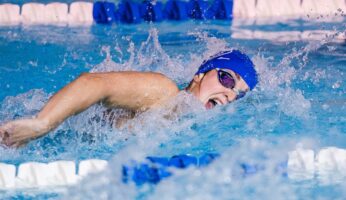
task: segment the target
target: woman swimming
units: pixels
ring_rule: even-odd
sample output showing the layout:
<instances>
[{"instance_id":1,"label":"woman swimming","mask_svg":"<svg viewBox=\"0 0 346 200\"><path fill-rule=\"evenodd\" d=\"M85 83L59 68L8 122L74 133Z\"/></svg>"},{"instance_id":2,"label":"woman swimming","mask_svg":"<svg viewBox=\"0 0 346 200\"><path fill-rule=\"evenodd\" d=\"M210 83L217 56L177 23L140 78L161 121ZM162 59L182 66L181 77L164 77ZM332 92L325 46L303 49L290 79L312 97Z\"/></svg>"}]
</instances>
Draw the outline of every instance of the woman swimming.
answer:
<instances>
[{"instance_id":1,"label":"woman swimming","mask_svg":"<svg viewBox=\"0 0 346 200\"><path fill-rule=\"evenodd\" d=\"M36 116L28 119L22 119L8 122L0 127L0 138L2 143L8 146L12 146L17 147L35 138L41 137L56 127L66 119L71 116L79 113L96 103L102 102L108 107L113 107L122 108L136 112L142 112L151 108L159 106L176 96L179 92L177 85L165 75L152 72L139 72L126 71L122 72L92 73L84 73L52 96L48 102ZM206 109L210 109L218 105L224 105L242 97L256 86L258 79L254 65L248 56L237 50L233 50L220 53L205 61L199 68L189 85L185 90L189 92L202 102Z\"/></svg>"}]
</instances>

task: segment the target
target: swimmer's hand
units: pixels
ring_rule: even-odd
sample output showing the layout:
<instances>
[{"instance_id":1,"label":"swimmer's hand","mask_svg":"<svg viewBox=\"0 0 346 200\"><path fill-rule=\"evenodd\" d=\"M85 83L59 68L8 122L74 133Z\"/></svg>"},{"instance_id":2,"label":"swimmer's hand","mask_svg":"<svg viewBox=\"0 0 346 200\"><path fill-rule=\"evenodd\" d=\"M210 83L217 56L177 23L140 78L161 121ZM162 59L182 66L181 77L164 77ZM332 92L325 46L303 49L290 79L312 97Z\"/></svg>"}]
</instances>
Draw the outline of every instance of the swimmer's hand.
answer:
<instances>
[{"instance_id":1,"label":"swimmer's hand","mask_svg":"<svg viewBox=\"0 0 346 200\"><path fill-rule=\"evenodd\" d=\"M7 146L12 147L17 147L21 146L25 144L29 141L33 139L37 138L43 135L47 129L44 122L40 120L34 118L32 119L25 119L12 121L0 126L0 139L1 143Z\"/></svg>"}]
</instances>

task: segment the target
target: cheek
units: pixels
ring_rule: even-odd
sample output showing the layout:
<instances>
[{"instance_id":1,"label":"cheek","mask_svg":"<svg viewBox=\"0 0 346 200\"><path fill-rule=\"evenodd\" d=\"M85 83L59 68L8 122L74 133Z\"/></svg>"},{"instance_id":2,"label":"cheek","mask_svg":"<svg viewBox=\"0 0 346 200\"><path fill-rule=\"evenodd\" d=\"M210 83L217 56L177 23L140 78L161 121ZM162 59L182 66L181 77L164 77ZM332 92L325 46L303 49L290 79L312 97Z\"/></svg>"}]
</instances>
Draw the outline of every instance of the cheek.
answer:
<instances>
[{"instance_id":1,"label":"cheek","mask_svg":"<svg viewBox=\"0 0 346 200\"><path fill-rule=\"evenodd\" d=\"M201 90L200 92L201 96L207 97L208 96L215 93L223 92L224 90L223 86L220 84L217 78L218 77L209 77L209 78L202 82L201 85Z\"/></svg>"}]
</instances>

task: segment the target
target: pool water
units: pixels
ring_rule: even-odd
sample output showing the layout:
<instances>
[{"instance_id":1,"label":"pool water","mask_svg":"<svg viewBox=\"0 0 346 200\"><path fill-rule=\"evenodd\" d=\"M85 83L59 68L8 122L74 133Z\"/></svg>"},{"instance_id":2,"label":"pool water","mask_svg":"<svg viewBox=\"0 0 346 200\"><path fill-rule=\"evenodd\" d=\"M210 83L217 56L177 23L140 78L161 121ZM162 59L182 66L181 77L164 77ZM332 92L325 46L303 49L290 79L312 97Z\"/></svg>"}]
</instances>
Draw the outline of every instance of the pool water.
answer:
<instances>
[{"instance_id":1,"label":"pool water","mask_svg":"<svg viewBox=\"0 0 346 200\"><path fill-rule=\"evenodd\" d=\"M155 24L124 25L81 27L30 26L0 27L0 122L35 115L52 94L84 72L135 70L161 72L177 82L181 90L185 87L202 61L217 52L229 48L240 49L251 56L260 74L260 85L244 98L229 105L206 111L200 103L189 94L182 92L165 107L151 110L138 115L121 128L112 127L103 114L106 109L100 105L95 105L79 115L71 117L49 134L19 149L0 148L0 161L17 165L29 161L48 162L58 160L78 160L97 158L109 160L110 164L106 170L88 177L78 185L58 191L0 191L0 198L33 199L247 199L343 199L346 194L346 178L340 177L325 182L317 177L307 181L291 180L268 170L286 160L288 152L297 148L309 148L317 151L326 146L346 147L346 45L345 41L335 40L335 36L327 35L322 39L289 40L285 41L244 38L234 37L238 30L259 30L275 32L282 31L330 30L341 34L345 33L345 20L337 22L313 22L294 20L266 25L218 21L206 21L166 22ZM121 182L121 166L134 160L142 160L147 156L170 156L180 154L200 155L217 152L223 155L206 168L199 169L191 167L186 170L176 170L175 175L157 185L146 185L139 187ZM240 162L259 163L269 167L262 172L249 177L242 177L236 167ZM114 109L115 117L127 115L127 111ZM177 112L171 111L177 105Z\"/></svg>"}]
</instances>

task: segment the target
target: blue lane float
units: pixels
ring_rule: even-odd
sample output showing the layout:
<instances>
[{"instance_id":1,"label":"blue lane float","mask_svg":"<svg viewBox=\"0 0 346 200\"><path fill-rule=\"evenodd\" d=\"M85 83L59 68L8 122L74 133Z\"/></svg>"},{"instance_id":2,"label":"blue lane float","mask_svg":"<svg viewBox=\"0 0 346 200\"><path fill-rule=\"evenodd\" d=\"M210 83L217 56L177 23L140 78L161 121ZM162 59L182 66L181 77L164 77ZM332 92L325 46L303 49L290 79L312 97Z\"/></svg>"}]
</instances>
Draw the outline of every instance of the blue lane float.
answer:
<instances>
[{"instance_id":1,"label":"blue lane float","mask_svg":"<svg viewBox=\"0 0 346 200\"><path fill-rule=\"evenodd\" d=\"M191 166L202 167L206 166L212 162L216 158L220 155L211 153L210 154L206 154L200 157L196 157L187 155L176 155L169 158L167 157L147 157L148 162L142 163L134 163L128 166L123 166L122 172L123 178L122 177L123 182L127 183L133 181L137 185L141 185L145 183L157 184L162 180L167 178L173 175L170 169L173 168L184 169Z\"/></svg>"},{"instance_id":2,"label":"blue lane float","mask_svg":"<svg viewBox=\"0 0 346 200\"><path fill-rule=\"evenodd\" d=\"M141 20L140 9L140 5L134 2L130 1L122 1L118 6L118 13L120 22L127 23L140 23L142 19Z\"/></svg>"},{"instance_id":3,"label":"blue lane float","mask_svg":"<svg viewBox=\"0 0 346 200\"><path fill-rule=\"evenodd\" d=\"M187 168L191 166L198 167L204 167L208 165L213 162L220 154L210 153L204 155L200 157L196 157L187 155L178 155L170 157L148 157L146 158L148 162L139 163L135 162L131 165L123 166L122 173L122 178L123 182L128 183L132 181L138 186L142 185L146 183L155 184L159 183L160 181L169 177L173 175L171 168L183 169ZM240 176L247 177L255 174L265 170L267 168L260 164L256 164L240 163L239 167L241 170ZM287 177L287 162L282 162L277 165L274 172L284 177Z\"/></svg>"},{"instance_id":4,"label":"blue lane float","mask_svg":"<svg viewBox=\"0 0 346 200\"><path fill-rule=\"evenodd\" d=\"M215 0L209 10L208 15L209 13L209 18L212 17L216 19L218 19L229 20L233 18L233 0Z\"/></svg>"},{"instance_id":5,"label":"blue lane float","mask_svg":"<svg viewBox=\"0 0 346 200\"><path fill-rule=\"evenodd\" d=\"M166 4L165 6L164 13L165 18L169 20L186 20L188 19L187 2L178 0L169 0Z\"/></svg>"},{"instance_id":6,"label":"blue lane float","mask_svg":"<svg viewBox=\"0 0 346 200\"><path fill-rule=\"evenodd\" d=\"M163 11L163 4L160 2L153 3L153 2L146 0L141 5L141 10L140 8L141 14L141 18L146 21L158 22L162 21L164 17L163 14L162 9Z\"/></svg>"},{"instance_id":7,"label":"blue lane float","mask_svg":"<svg viewBox=\"0 0 346 200\"><path fill-rule=\"evenodd\" d=\"M209 8L209 4L208 1L202 0L190 0L187 5L188 9L188 16L193 19L210 19L212 14L210 14L208 8Z\"/></svg>"},{"instance_id":8,"label":"blue lane float","mask_svg":"<svg viewBox=\"0 0 346 200\"><path fill-rule=\"evenodd\" d=\"M164 4L158 1L145 0L140 3L135 2L131 0L123 0L117 5L111 2L103 1L95 2L93 8L93 17L95 22L99 24L111 24L116 22L127 23L139 23L143 21L158 22L165 20L174 20L179 21L191 19L203 20L208 19L217 19L228 20L232 19L233 0L214 0L211 4L206 0L192 0L188 1L178 0L169 0Z\"/></svg>"},{"instance_id":9,"label":"blue lane float","mask_svg":"<svg viewBox=\"0 0 346 200\"><path fill-rule=\"evenodd\" d=\"M106 2L95 2L93 6L93 17L96 23L103 24L110 24L117 21L116 10L115 4L114 3Z\"/></svg>"}]
</instances>

